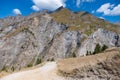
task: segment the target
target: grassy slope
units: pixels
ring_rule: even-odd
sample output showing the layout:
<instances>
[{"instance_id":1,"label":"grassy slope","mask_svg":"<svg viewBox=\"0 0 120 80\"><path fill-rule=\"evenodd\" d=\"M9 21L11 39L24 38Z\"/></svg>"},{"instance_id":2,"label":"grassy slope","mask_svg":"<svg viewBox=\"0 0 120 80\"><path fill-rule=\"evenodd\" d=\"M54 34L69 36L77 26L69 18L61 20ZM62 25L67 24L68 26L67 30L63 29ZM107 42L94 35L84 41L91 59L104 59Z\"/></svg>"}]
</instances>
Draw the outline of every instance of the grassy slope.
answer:
<instances>
[{"instance_id":1,"label":"grassy slope","mask_svg":"<svg viewBox=\"0 0 120 80\"><path fill-rule=\"evenodd\" d=\"M98 18L86 12L79 12L75 13L65 8L61 9L60 11L56 11L56 12L50 14L53 18L54 20L60 23L63 23L68 25L69 27L70 25L69 30L80 30L85 33L89 35L90 34L95 31L98 27L99 26L100 26L105 29L119 33L120 33L120 30L116 28L120 28L120 26L112 24L108 22L103 20L103 19Z\"/></svg>"}]
</instances>

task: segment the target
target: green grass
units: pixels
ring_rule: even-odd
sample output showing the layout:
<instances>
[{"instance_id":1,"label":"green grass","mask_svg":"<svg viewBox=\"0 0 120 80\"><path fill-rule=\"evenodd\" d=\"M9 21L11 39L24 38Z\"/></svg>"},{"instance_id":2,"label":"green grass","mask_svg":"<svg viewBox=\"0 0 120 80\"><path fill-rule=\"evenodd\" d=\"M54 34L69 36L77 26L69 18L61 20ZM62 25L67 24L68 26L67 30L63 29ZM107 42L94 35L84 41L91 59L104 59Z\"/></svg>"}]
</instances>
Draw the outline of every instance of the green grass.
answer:
<instances>
[{"instance_id":1,"label":"green grass","mask_svg":"<svg viewBox=\"0 0 120 80\"><path fill-rule=\"evenodd\" d=\"M104 29L105 29L115 32L120 33L120 30L115 28L119 26L110 23L106 21L99 19L92 15L88 13L84 12L80 12L76 14L72 12L67 9L61 9L63 10L50 14L56 22L66 24L70 27L67 29L72 30L77 30L84 31L82 32L88 35L89 35L95 31L98 27L99 25ZM91 23L85 23L86 21L89 22ZM108 26L110 27L107 27ZM91 29L88 29L89 28Z\"/></svg>"},{"instance_id":2,"label":"green grass","mask_svg":"<svg viewBox=\"0 0 120 80\"><path fill-rule=\"evenodd\" d=\"M37 58L37 60L35 64L36 65L40 64L41 62L42 64L42 60L39 58Z\"/></svg>"}]
</instances>

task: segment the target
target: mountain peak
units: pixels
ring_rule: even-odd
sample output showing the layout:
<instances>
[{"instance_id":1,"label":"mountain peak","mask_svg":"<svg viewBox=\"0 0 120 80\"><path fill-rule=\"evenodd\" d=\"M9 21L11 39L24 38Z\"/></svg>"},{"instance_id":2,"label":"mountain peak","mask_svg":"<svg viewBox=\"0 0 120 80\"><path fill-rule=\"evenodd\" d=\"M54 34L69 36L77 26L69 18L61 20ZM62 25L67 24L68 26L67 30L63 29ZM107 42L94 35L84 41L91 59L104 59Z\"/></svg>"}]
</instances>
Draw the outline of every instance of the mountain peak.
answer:
<instances>
[{"instance_id":1,"label":"mountain peak","mask_svg":"<svg viewBox=\"0 0 120 80\"><path fill-rule=\"evenodd\" d=\"M55 10L56 11L54 12L59 11L65 8L62 6L61 6Z\"/></svg>"}]
</instances>

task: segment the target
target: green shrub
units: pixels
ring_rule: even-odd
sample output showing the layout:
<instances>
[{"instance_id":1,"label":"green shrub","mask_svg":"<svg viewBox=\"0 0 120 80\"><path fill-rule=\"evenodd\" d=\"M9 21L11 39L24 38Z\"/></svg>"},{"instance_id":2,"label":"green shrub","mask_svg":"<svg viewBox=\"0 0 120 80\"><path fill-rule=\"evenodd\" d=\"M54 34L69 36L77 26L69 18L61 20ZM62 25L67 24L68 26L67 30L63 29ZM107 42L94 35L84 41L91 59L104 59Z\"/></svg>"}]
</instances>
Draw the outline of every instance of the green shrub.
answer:
<instances>
[{"instance_id":1,"label":"green shrub","mask_svg":"<svg viewBox=\"0 0 120 80\"><path fill-rule=\"evenodd\" d=\"M47 59L47 61L55 61L54 58L50 58L52 59Z\"/></svg>"},{"instance_id":2,"label":"green shrub","mask_svg":"<svg viewBox=\"0 0 120 80\"><path fill-rule=\"evenodd\" d=\"M101 52L101 46L98 44L97 44L93 53L94 54Z\"/></svg>"},{"instance_id":3,"label":"green shrub","mask_svg":"<svg viewBox=\"0 0 120 80\"><path fill-rule=\"evenodd\" d=\"M32 63L30 63L26 66L28 67L32 67L33 66Z\"/></svg>"},{"instance_id":4,"label":"green shrub","mask_svg":"<svg viewBox=\"0 0 120 80\"><path fill-rule=\"evenodd\" d=\"M74 51L72 54L72 57L77 57Z\"/></svg>"},{"instance_id":5,"label":"green shrub","mask_svg":"<svg viewBox=\"0 0 120 80\"><path fill-rule=\"evenodd\" d=\"M102 49L101 50L101 51L105 51L108 47L109 46L103 45Z\"/></svg>"},{"instance_id":6,"label":"green shrub","mask_svg":"<svg viewBox=\"0 0 120 80\"><path fill-rule=\"evenodd\" d=\"M108 47L105 45L102 46L102 47L98 44L97 44L93 53L94 54L96 54L106 50Z\"/></svg>"},{"instance_id":7,"label":"green shrub","mask_svg":"<svg viewBox=\"0 0 120 80\"><path fill-rule=\"evenodd\" d=\"M11 69L13 71L15 71L15 67L12 66Z\"/></svg>"},{"instance_id":8,"label":"green shrub","mask_svg":"<svg viewBox=\"0 0 120 80\"><path fill-rule=\"evenodd\" d=\"M36 62L36 65L40 64L42 61L42 60L38 58Z\"/></svg>"},{"instance_id":9,"label":"green shrub","mask_svg":"<svg viewBox=\"0 0 120 80\"><path fill-rule=\"evenodd\" d=\"M92 54L91 51L87 51L87 54L85 55L91 55Z\"/></svg>"},{"instance_id":10,"label":"green shrub","mask_svg":"<svg viewBox=\"0 0 120 80\"><path fill-rule=\"evenodd\" d=\"M53 57L51 60L51 61L55 61Z\"/></svg>"},{"instance_id":11,"label":"green shrub","mask_svg":"<svg viewBox=\"0 0 120 80\"><path fill-rule=\"evenodd\" d=\"M2 66L4 67L0 70L2 71L6 71L7 73L7 67L6 66Z\"/></svg>"}]
</instances>

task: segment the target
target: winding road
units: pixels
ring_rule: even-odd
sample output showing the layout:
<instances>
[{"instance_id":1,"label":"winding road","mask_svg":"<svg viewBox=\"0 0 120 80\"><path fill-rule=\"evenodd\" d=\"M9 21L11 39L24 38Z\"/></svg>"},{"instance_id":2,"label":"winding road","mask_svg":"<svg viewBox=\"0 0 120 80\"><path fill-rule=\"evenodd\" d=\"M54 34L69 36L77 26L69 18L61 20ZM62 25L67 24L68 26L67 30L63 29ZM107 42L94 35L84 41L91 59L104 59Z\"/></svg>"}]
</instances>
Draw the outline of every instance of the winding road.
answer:
<instances>
[{"instance_id":1,"label":"winding road","mask_svg":"<svg viewBox=\"0 0 120 80\"><path fill-rule=\"evenodd\" d=\"M25 71L12 74L4 77L0 79L1 80L64 80L64 78L59 76L55 73L57 73L57 66L56 62L49 62L47 63L43 66L39 68L32 70Z\"/></svg>"}]
</instances>

